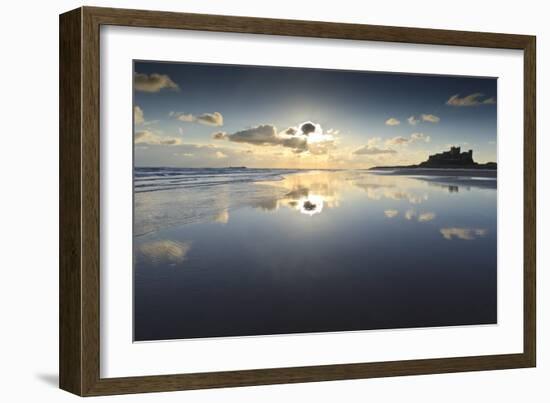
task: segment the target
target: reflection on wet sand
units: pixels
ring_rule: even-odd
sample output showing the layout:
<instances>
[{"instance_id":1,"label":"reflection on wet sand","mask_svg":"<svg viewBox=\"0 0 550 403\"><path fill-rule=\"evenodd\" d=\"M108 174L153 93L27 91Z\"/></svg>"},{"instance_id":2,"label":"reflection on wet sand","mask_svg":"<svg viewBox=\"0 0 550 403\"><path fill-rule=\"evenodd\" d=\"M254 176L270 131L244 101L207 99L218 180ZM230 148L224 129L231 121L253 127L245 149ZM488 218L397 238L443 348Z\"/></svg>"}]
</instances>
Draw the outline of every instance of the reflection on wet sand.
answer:
<instances>
[{"instance_id":1,"label":"reflection on wet sand","mask_svg":"<svg viewBox=\"0 0 550 403\"><path fill-rule=\"evenodd\" d=\"M459 193L460 184L449 185L444 183L448 178L440 179L443 183L438 183L438 178L369 175L363 172L335 171L314 171L306 173L290 175L283 180L269 185L286 190L281 196L256 203L254 207L269 211L274 211L284 206L310 216L323 212L323 208L333 208L338 207L344 194L352 189L359 189L365 191L369 200L378 201L385 199L408 202L411 206L402 213L405 220L423 223L430 222L438 218L435 211L419 211L415 207L429 200L428 191L426 187L446 190L450 193ZM454 239L473 240L485 235L487 230L480 228L470 228L450 227L439 230L444 238L449 240ZM390 219L400 216L400 211L396 209L384 209L383 214ZM484 180L481 187L490 189L497 185L495 180ZM465 188L470 191L472 179L467 178ZM459 183L461 178L450 178ZM489 184L484 182L494 182Z\"/></svg>"},{"instance_id":2,"label":"reflection on wet sand","mask_svg":"<svg viewBox=\"0 0 550 403\"><path fill-rule=\"evenodd\" d=\"M413 204L420 204L428 199L428 193L419 187L415 180L405 177L377 175L370 175L363 173L352 181L356 187L365 191L369 199L374 200L390 199L391 200L405 200Z\"/></svg>"},{"instance_id":3,"label":"reflection on wet sand","mask_svg":"<svg viewBox=\"0 0 550 403\"><path fill-rule=\"evenodd\" d=\"M419 222L424 222L433 220L436 216L436 214L432 212L429 212L425 213L419 214L418 219Z\"/></svg>"},{"instance_id":4,"label":"reflection on wet sand","mask_svg":"<svg viewBox=\"0 0 550 403\"><path fill-rule=\"evenodd\" d=\"M446 189L450 193L456 193L462 190L470 191L472 188L477 189L496 189L497 185L495 178L482 178L460 177L420 177L417 179L427 182L429 185Z\"/></svg>"},{"instance_id":5,"label":"reflection on wet sand","mask_svg":"<svg viewBox=\"0 0 550 403\"><path fill-rule=\"evenodd\" d=\"M227 209L223 209L215 216L214 221L223 224L227 224L229 220L229 213Z\"/></svg>"},{"instance_id":6,"label":"reflection on wet sand","mask_svg":"<svg viewBox=\"0 0 550 403\"><path fill-rule=\"evenodd\" d=\"M440 231L444 238L448 240L456 239L467 240L473 240L478 238L483 237L487 234L487 229L477 228L461 228L454 227L450 228L442 228Z\"/></svg>"},{"instance_id":7,"label":"reflection on wet sand","mask_svg":"<svg viewBox=\"0 0 550 403\"><path fill-rule=\"evenodd\" d=\"M416 177L381 175L361 170L338 171L258 172L259 180L243 181L242 175L251 175L245 169L233 174L233 183L227 183L225 176L217 181L207 177L208 184L200 186L189 178L191 185L185 188L136 193L134 252L134 289L136 312L148 312L134 317L135 331L143 340L357 330L441 326L496 323L497 216L495 188L472 187L469 180L448 184ZM456 186L459 191L449 193L449 186ZM157 318L169 318L162 323Z\"/></svg>"},{"instance_id":8,"label":"reflection on wet sand","mask_svg":"<svg viewBox=\"0 0 550 403\"><path fill-rule=\"evenodd\" d=\"M441 177L386 175L380 175L361 170L344 170L340 171L318 170L285 174L280 180L260 181L254 183L226 185L213 189L180 190L136 194L136 217L141 218L136 224L136 235L150 233L172 225L207 222L225 225L229 222L232 211L245 207L251 207L261 211L272 212L285 208L312 217L340 206L343 201L350 203L380 203L385 205L381 213L388 219L399 217L409 221L425 223L437 220L439 215L433 206L421 208L426 203L440 191L457 195L460 189L495 189L497 180L455 177ZM461 231L460 221L440 231L446 239L475 239L480 236L475 230L468 232ZM446 207L437 203L436 206ZM147 215L140 211L147 211Z\"/></svg>"},{"instance_id":9,"label":"reflection on wet sand","mask_svg":"<svg viewBox=\"0 0 550 403\"><path fill-rule=\"evenodd\" d=\"M405 212L404 216L406 220L415 220L419 222L426 222L434 220L436 218L436 214L433 212L425 212L419 213L414 209L409 209Z\"/></svg>"},{"instance_id":10,"label":"reflection on wet sand","mask_svg":"<svg viewBox=\"0 0 550 403\"><path fill-rule=\"evenodd\" d=\"M304 214L312 215L319 213L325 208L333 208L338 207L345 194L353 190L361 190L365 192L368 199L378 201L385 199L400 201L406 201L412 204L420 204L428 200L428 192L420 186L418 180L405 177L391 176L380 176L361 171L312 171L303 173L288 175L283 181L260 183L261 184L285 190L282 195L255 203L253 207L258 207L264 210L275 210L282 206L290 207ZM396 214L391 211L386 215L393 218Z\"/></svg>"},{"instance_id":11,"label":"reflection on wet sand","mask_svg":"<svg viewBox=\"0 0 550 403\"><path fill-rule=\"evenodd\" d=\"M191 242L178 242L171 240L158 240L139 244L138 250L141 256L149 261L152 265L164 265L173 266L183 262L191 248Z\"/></svg>"},{"instance_id":12,"label":"reflection on wet sand","mask_svg":"<svg viewBox=\"0 0 550 403\"><path fill-rule=\"evenodd\" d=\"M254 206L266 210L276 210L281 207L287 207L306 215L312 216L321 213L324 208L334 208L339 206L339 201L340 195L344 187L351 186L344 179L343 172L319 171L314 171L305 173L289 175L281 181L275 182L267 182L259 185L272 186L281 190L281 195L258 203Z\"/></svg>"}]
</instances>

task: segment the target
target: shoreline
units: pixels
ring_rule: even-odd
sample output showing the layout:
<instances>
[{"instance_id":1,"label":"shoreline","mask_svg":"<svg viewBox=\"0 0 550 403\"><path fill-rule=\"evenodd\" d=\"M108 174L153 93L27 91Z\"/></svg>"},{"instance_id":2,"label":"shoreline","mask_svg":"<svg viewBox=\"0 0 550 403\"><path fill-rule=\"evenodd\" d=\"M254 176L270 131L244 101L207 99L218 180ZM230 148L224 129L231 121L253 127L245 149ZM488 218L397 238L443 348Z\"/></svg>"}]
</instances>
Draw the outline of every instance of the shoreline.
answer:
<instances>
[{"instance_id":1,"label":"shoreline","mask_svg":"<svg viewBox=\"0 0 550 403\"><path fill-rule=\"evenodd\" d=\"M471 168L472 169L463 168L416 168L395 168L381 168L369 169L368 171L375 174L388 175L419 176L457 177L469 177L492 178L497 179L497 170L493 169Z\"/></svg>"}]
</instances>

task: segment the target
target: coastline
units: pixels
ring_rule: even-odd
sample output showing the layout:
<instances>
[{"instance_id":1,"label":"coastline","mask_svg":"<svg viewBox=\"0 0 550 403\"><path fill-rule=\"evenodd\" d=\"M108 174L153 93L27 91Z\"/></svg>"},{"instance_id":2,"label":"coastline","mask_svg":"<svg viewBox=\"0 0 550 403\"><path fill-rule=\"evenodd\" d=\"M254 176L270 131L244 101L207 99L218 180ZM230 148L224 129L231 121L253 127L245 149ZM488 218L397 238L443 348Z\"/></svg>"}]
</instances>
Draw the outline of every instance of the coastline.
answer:
<instances>
[{"instance_id":1,"label":"coastline","mask_svg":"<svg viewBox=\"0 0 550 403\"><path fill-rule=\"evenodd\" d=\"M375 174L390 175L415 176L427 176L450 177L467 177L490 178L497 178L497 169L467 168L428 168L406 167L402 168L396 167L388 167L386 168L380 167L368 169L368 171Z\"/></svg>"}]
</instances>

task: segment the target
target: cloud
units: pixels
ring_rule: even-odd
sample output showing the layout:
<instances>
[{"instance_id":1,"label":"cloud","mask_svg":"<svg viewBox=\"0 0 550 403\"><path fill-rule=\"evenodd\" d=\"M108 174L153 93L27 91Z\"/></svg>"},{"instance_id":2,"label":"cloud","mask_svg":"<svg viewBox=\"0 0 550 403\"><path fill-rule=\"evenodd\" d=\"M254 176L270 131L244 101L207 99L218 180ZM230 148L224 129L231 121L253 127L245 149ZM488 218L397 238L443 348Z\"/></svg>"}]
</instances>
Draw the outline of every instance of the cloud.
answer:
<instances>
[{"instance_id":1,"label":"cloud","mask_svg":"<svg viewBox=\"0 0 550 403\"><path fill-rule=\"evenodd\" d=\"M431 140L430 136L427 136L422 133L414 132L416 133L412 133L410 137L413 142L417 141L430 142Z\"/></svg>"},{"instance_id":2,"label":"cloud","mask_svg":"<svg viewBox=\"0 0 550 403\"><path fill-rule=\"evenodd\" d=\"M187 114L183 113L176 114L175 112L171 112L170 115L176 117L176 119L177 119L183 122L194 122L195 120L195 116L191 114Z\"/></svg>"},{"instance_id":3,"label":"cloud","mask_svg":"<svg viewBox=\"0 0 550 403\"><path fill-rule=\"evenodd\" d=\"M164 136L158 134L152 131L148 130L142 130L144 131L139 131L135 133L134 138L134 143L137 144L162 145L180 145L184 142L179 138Z\"/></svg>"},{"instance_id":4,"label":"cloud","mask_svg":"<svg viewBox=\"0 0 550 403\"><path fill-rule=\"evenodd\" d=\"M422 121L428 122L431 123L437 123L441 120L440 119L439 117L432 114L422 114L421 117Z\"/></svg>"},{"instance_id":5,"label":"cloud","mask_svg":"<svg viewBox=\"0 0 550 403\"><path fill-rule=\"evenodd\" d=\"M211 144L186 144L180 143L176 149L176 151L173 155L177 157L197 157L198 159L205 160L205 159L214 160L223 159L233 157L236 155L235 151L228 148L219 147L215 145Z\"/></svg>"},{"instance_id":6,"label":"cloud","mask_svg":"<svg viewBox=\"0 0 550 403\"><path fill-rule=\"evenodd\" d=\"M160 160L164 166L195 168L211 167L214 168L232 166L252 166L272 157L266 153L244 154L241 150L234 147L225 147L220 145L210 144L198 144L190 143L183 138L179 138L171 144L168 138L163 141L158 141L158 139L147 139L141 138L135 146L135 156L136 166L158 166ZM151 140L152 145L145 144L147 140ZM180 137L175 134L174 137ZM225 159L223 155L227 156Z\"/></svg>"},{"instance_id":7,"label":"cloud","mask_svg":"<svg viewBox=\"0 0 550 403\"><path fill-rule=\"evenodd\" d=\"M152 93L161 91L163 89L168 89L179 90L179 86L167 75L153 73L149 75L141 73L134 73L134 89L137 91L147 92Z\"/></svg>"},{"instance_id":8,"label":"cloud","mask_svg":"<svg viewBox=\"0 0 550 403\"><path fill-rule=\"evenodd\" d=\"M427 136L422 133L415 132L408 137L400 136L394 137L385 141L386 146L396 146L407 145L416 142L430 142L431 140L430 136Z\"/></svg>"},{"instance_id":9,"label":"cloud","mask_svg":"<svg viewBox=\"0 0 550 403\"><path fill-rule=\"evenodd\" d=\"M384 211L385 216L389 218L393 218L397 216L399 213L399 211L398 210L390 209Z\"/></svg>"},{"instance_id":10,"label":"cloud","mask_svg":"<svg viewBox=\"0 0 550 403\"><path fill-rule=\"evenodd\" d=\"M292 149L293 152L298 154L306 151L314 155L320 155L327 154L329 150L335 147L335 140L332 134L323 133L321 126L312 122L305 122L295 127L290 127L279 133L274 125L267 124L261 125L229 134L222 132L213 133L214 138L220 140L224 139L229 141L249 144L257 146L280 146Z\"/></svg>"},{"instance_id":11,"label":"cloud","mask_svg":"<svg viewBox=\"0 0 550 403\"><path fill-rule=\"evenodd\" d=\"M223 126L223 115L218 112L208 113L204 113L200 115L196 116L192 114L188 114L180 112L170 112L169 116L177 119L183 122L195 122L200 123L205 125L216 126Z\"/></svg>"},{"instance_id":12,"label":"cloud","mask_svg":"<svg viewBox=\"0 0 550 403\"><path fill-rule=\"evenodd\" d=\"M420 117L414 116L410 116L407 120L409 124L414 126L415 125L422 121L424 122L433 123L437 123L441 120L438 116L431 114L421 114Z\"/></svg>"},{"instance_id":13,"label":"cloud","mask_svg":"<svg viewBox=\"0 0 550 403\"><path fill-rule=\"evenodd\" d=\"M465 240L473 240L478 238L483 237L487 234L487 230L485 229L465 228L452 227L446 228L439 229L444 238L448 240L452 240L453 238Z\"/></svg>"},{"instance_id":14,"label":"cloud","mask_svg":"<svg viewBox=\"0 0 550 403\"><path fill-rule=\"evenodd\" d=\"M370 146L374 146L378 145L378 144L381 140L381 138L379 137L372 137L374 138L369 138L367 141L367 145Z\"/></svg>"},{"instance_id":15,"label":"cloud","mask_svg":"<svg viewBox=\"0 0 550 403\"><path fill-rule=\"evenodd\" d=\"M323 155L328 154L329 150L333 149L336 147L335 142L334 140L323 140L325 141L313 142L308 142L307 145L307 151L312 154L315 155Z\"/></svg>"},{"instance_id":16,"label":"cloud","mask_svg":"<svg viewBox=\"0 0 550 403\"><path fill-rule=\"evenodd\" d=\"M420 122L420 118L419 120L418 118L414 116L410 116L407 120L410 125L415 125Z\"/></svg>"},{"instance_id":17,"label":"cloud","mask_svg":"<svg viewBox=\"0 0 550 403\"><path fill-rule=\"evenodd\" d=\"M281 138L277 135L277 131L275 126L271 125L261 125L252 128L239 131L232 134L227 134L223 137L226 138L230 141L236 142L245 143L256 145L279 145L281 142Z\"/></svg>"},{"instance_id":18,"label":"cloud","mask_svg":"<svg viewBox=\"0 0 550 403\"><path fill-rule=\"evenodd\" d=\"M412 139L405 137L401 136L397 136L390 139L386 140L386 145L400 145L407 144L412 141L410 140Z\"/></svg>"},{"instance_id":19,"label":"cloud","mask_svg":"<svg viewBox=\"0 0 550 403\"><path fill-rule=\"evenodd\" d=\"M143 111L139 106L135 105L134 108L134 124L136 125L140 125L144 123L145 122L144 117Z\"/></svg>"},{"instance_id":20,"label":"cloud","mask_svg":"<svg viewBox=\"0 0 550 403\"><path fill-rule=\"evenodd\" d=\"M223 124L223 118L222 114L218 112L213 112L215 113L205 113L200 115L196 118L198 123L214 126L222 126Z\"/></svg>"},{"instance_id":21,"label":"cloud","mask_svg":"<svg viewBox=\"0 0 550 403\"><path fill-rule=\"evenodd\" d=\"M447 100L446 104L452 106L474 106L486 104L495 104L497 100L493 97L487 98L482 100L481 98L485 95L481 93L474 93L461 98L460 99L460 94L456 94L452 96Z\"/></svg>"},{"instance_id":22,"label":"cloud","mask_svg":"<svg viewBox=\"0 0 550 403\"><path fill-rule=\"evenodd\" d=\"M400 124L400 121L397 119L392 117L386 120L385 124L389 126L395 126Z\"/></svg>"},{"instance_id":23,"label":"cloud","mask_svg":"<svg viewBox=\"0 0 550 403\"><path fill-rule=\"evenodd\" d=\"M293 127L290 127L286 129L283 133L289 135L294 135L299 132L298 131L297 129Z\"/></svg>"},{"instance_id":24,"label":"cloud","mask_svg":"<svg viewBox=\"0 0 550 403\"><path fill-rule=\"evenodd\" d=\"M137 126L149 126L155 124L159 122L158 120L154 120L150 121L145 120L144 113L140 106L136 105L134 107L134 125Z\"/></svg>"},{"instance_id":25,"label":"cloud","mask_svg":"<svg viewBox=\"0 0 550 403\"><path fill-rule=\"evenodd\" d=\"M391 149L382 149L377 147L373 145L366 145L362 147L361 147L353 152L353 154L358 155L379 155L390 154L394 154L398 153L395 150Z\"/></svg>"}]
</instances>

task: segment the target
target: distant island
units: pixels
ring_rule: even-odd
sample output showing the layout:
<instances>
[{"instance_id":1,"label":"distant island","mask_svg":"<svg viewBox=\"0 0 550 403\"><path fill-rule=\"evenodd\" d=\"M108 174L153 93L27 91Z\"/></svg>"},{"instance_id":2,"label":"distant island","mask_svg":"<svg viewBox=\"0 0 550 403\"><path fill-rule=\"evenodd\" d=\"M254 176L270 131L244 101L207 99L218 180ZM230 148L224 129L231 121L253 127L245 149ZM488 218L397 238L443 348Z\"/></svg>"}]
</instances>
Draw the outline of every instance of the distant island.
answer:
<instances>
[{"instance_id":1,"label":"distant island","mask_svg":"<svg viewBox=\"0 0 550 403\"><path fill-rule=\"evenodd\" d=\"M473 169L497 170L497 162L478 163L473 161L473 150L469 150L466 152L461 152L461 147L451 147L449 151L445 151L437 154L429 155L428 160L415 165L395 166L381 166L370 168L370 170L397 169L404 168L409 169L414 168L451 169L460 169L464 170Z\"/></svg>"}]
</instances>

